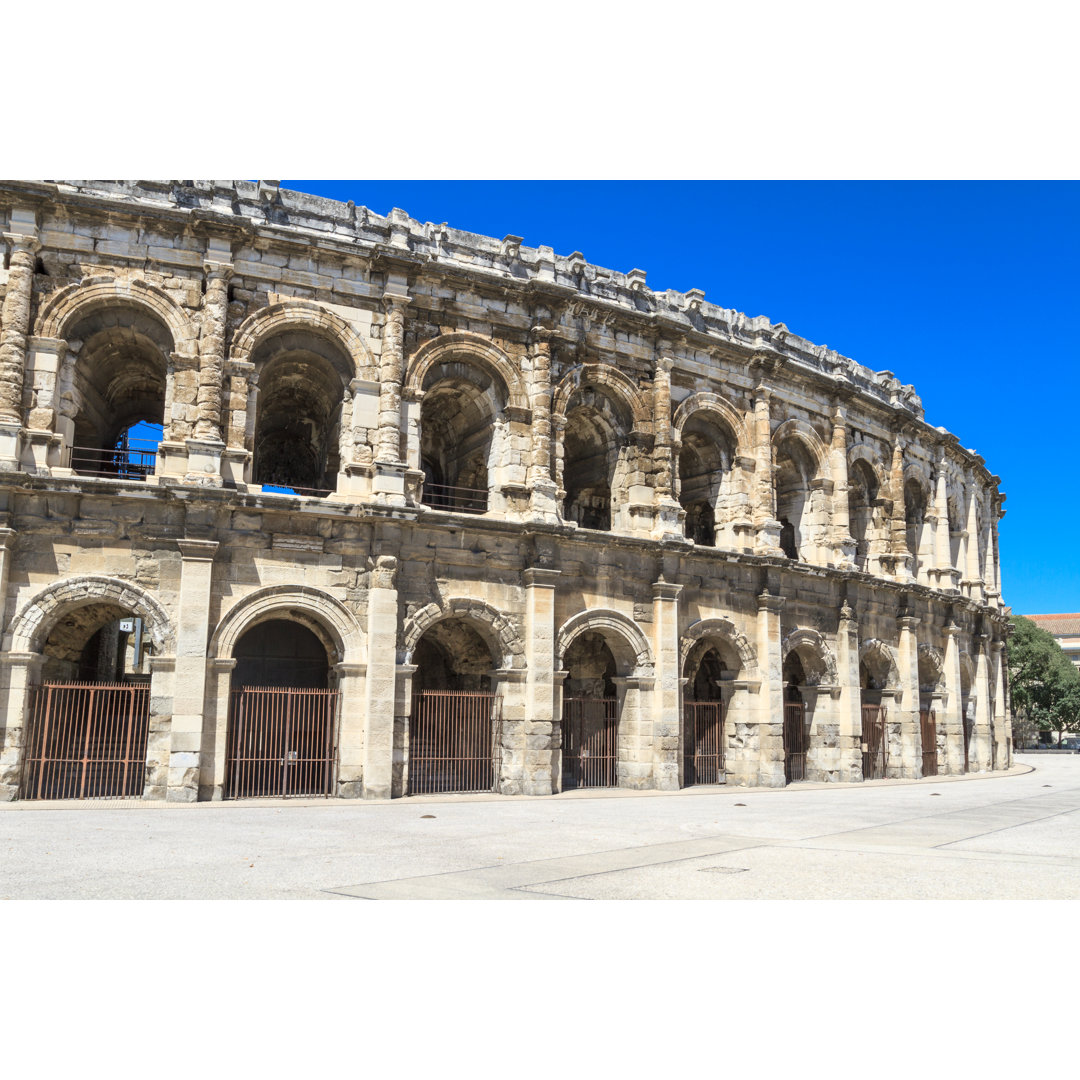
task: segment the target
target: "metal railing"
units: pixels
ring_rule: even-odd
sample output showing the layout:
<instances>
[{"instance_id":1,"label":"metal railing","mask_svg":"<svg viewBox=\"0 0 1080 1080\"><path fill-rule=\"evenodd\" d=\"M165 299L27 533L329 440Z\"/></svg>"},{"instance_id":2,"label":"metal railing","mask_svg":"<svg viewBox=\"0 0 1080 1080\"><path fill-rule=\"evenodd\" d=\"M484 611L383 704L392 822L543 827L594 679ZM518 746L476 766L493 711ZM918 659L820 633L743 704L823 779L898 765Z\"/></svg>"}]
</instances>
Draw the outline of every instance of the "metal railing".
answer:
<instances>
[{"instance_id":1,"label":"metal railing","mask_svg":"<svg viewBox=\"0 0 1080 1080\"><path fill-rule=\"evenodd\" d=\"M615 698L570 698L563 699L562 728L563 790L617 786L618 728L618 704Z\"/></svg>"},{"instance_id":2,"label":"metal railing","mask_svg":"<svg viewBox=\"0 0 1080 1080\"><path fill-rule=\"evenodd\" d=\"M934 710L920 710L920 719L922 754L922 776L927 777L938 776L938 756L937 745L936 716Z\"/></svg>"},{"instance_id":3,"label":"metal railing","mask_svg":"<svg viewBox=\"0 0 1080 1080\"><path fill-rule=\"evenodd\" d=\"M684 717L686 748L684 759L684 782L685 786L721 784L725 783L724 760L723 710L721 702L706 702L684 701Z\"/></svg>"},{"instance_id":4,"label":"metal railing","mask_svg":"<svg viewBox=\"0 0 1080 1080\"><path fill-rule=\"evenodd\" d=\"M336 690L287 687L246 687L231 692L226 752L225 798L312 796L329 796L333 794L336 777L336 724L340 692Z\"/></svg>"},{"instance_id":5,"label":"metal railing","mask_svg":"<svg viewBox=\"0 0 1080 1080\"><path fill-rule=\"evenodd\" d=\"M432 509L462 513L483 514L488 511L488 490L476 489L433 483L425 481L421 499L422 504Z\"/></svg>"},{"instance_id":6,"label":"metal railing","mask_svg":"<svg viewBox=\"0 0 1080 1080\"><path fill-rule=\"evenodd\" d=\"M495 696L489 692L459 691L420 691L413 695L409 729L408 770L408 793L412 794L486 792L494 790L496 776L494 762L499 723Z\"/></svg>"},{"instance_id":7,"label":"metal railing","mask_svg":"<svg viewBox=\"0 0 1080 1080\"><path fill-rule=\"evenodd\" d=\"M786 782L791 783L805 780L806 770L807 743L805 727L805 705L800 703L784 703L783 739Z\"/></svg>"},{"instance_id":8,"label":"metal railing","mask_svg":"<svg viewBox=\"0 0 1080 1080\"><path fill-rule=\"evenodd\" d=\"M861 709L862 717L862 753L863 779L884 779L887 775L888 753L888 743L886 725L887 707L879 705L863 705Z\"/></svg>"},{"instance_id":9,"label":"metal railing","mask_svg":"<svg viewBox=\"0 0 1080 1080\"><path fill-rule=\"evenodd\" d=\"M334 489L304 487L292 485L263 483L259 486L264 494L275 494L294 495L319 498L324 498L333 493Z\"/></svg>"},{"instance_id":10,"label":"metal railing","mask_svg":"<svg viewBox=\"0 0 1080 1080\"><path fill-rule=\"evenodd\" d=\"M71 460L71 467L77 474L110 477L132 480L144 480L154 473L158 450L114 449L105 449L81 447L72 447Z\"/></svg>"},{"instance_id":11,"label":"metal railing","mask_svg":"<svg viewBox=\"0 0 1080 1080\"><path fill-rule=\"evenodd\" d=\"M55 799L133 798L143 795L149 724L150 687L110 683L46 683L33 690L20 796L26 800Z\"/></svg>"}]
</instances>

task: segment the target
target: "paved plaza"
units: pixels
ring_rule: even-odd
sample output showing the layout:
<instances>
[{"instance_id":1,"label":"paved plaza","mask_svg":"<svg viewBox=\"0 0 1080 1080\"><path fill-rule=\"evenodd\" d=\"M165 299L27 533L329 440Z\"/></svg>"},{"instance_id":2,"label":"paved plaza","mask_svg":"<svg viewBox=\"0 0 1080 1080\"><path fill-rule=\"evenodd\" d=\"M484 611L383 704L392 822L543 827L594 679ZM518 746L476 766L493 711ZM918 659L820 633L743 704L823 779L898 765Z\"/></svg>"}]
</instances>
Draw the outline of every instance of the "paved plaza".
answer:
<instances>
[{"instance_id":1,"label":"paved plaza","mask_svg":"<svg viewBox=\"0 0 1080 1080\"><path fill-rule=\"evenodd\" d=\"M673 793L609 791L534 798L485 796L417 797L383 802L257 802L173 806L126 803L7 804L0 806L0 898L9 899L685 899L1074 899L1080 895L1080 755L1020 755L1009 774L846 785L799 784L783 789L696 788Z\"/></svg>"}]
</instances>

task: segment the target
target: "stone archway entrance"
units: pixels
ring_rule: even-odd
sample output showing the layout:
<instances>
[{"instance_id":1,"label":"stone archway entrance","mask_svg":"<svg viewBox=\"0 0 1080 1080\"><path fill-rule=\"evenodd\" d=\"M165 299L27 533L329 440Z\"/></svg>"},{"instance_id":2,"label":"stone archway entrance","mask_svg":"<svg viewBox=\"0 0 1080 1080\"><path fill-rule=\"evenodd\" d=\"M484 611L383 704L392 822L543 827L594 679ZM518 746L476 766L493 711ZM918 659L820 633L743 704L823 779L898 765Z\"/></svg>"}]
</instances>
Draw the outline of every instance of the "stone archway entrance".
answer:
<instances>
[{"instance_id":1,"label":"stone archway entrance","mask_svg":"<svg viewBox=\"0 0 1080 1080\"><path fill-rule=\"evenodd\" d=\"M563 701L562 728L562 790L617 786L619 706L616 684L616 661L602 633L588 631L578 636L566 652L564 662L568 675Z\"/></svg>"},{"instance_id":2,"label":"stone archway entrance","mask_svg":"<svg viewBox=\"0 0 1080 1080\"><path fill-rule=\"evenodd\" d=\"M331 796L336 779L338 690L330 685L330 670L326 646L310 628L288 619L272 619L257 624L240 637L234 650L236 666L232 676L226 741L225 798L309 796Z\"/></svg>"},{"instance_id":3,"label":"stone archway entrance","mask_svg":"<svg viewBox=\"0 0 1080 1080\"><path fill-rule=\"evenodd\" d=\"M482 792L494 790L498 774L496 755L501 744L499 701L492 689L493 656L481 634L464 619L448 618L433 624L419 640L412 655L415 670L409 725L407 792L411 794Z\"/></svg>"},{"instance_id":4,"label":"stone archway entrance","mask_svg":"<svg viewBox=\"0 0 1080 1080\"><path fill-rule=\"evenodd\" d=\"M721 686L735 674L729 670L715 643L706 639L692 650L685 665L685 686L683 706L684 742L683 786L721 784L726 781L724 757L725 740L724 736L725 708Z\"/></svg>"}]
</instances>

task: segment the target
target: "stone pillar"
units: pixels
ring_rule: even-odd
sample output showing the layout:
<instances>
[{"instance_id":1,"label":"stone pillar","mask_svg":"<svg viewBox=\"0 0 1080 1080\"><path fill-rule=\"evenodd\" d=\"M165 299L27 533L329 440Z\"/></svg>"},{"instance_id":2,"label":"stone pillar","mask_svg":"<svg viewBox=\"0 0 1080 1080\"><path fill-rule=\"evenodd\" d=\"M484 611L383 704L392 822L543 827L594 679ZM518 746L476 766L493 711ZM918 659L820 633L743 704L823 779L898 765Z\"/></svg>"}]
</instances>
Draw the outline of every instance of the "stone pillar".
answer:
<instances>
[{"instance_id":1,"label":"stone pillar","mask_svg":"<svg viewBox=\"0 0 1080 1080\"><path fill-rule=\"evenodd\" d=\"M36 236L13 232L3 234L11 249L6 291L0 313L0 468L18 469L20 453L20 433L23 422L23 391L35 258L41 246Z\"/></svg>"},{"instance_id":2,"label":"stone pillar","mask_svg":"<svg viewBox=\"0 0 1080 1080\"><path fill-rule=\"evenodd\" d=\"M989 635L985 634L975 634L972 641L975 653L975 675L972 689L975 705L975 711L971 742L970 759L969 763L972 771L986 772L992 768L992 736L990 702Z\"/></svg>"},{"instance_id":3,"label":"stone pillar","mask_svg":"<svg viewBox=\"0 0 1080 1080\"><path fill-rule=\"evenodd\" d=\"M208 704L208 712L213 716L213 726L205 725L203 775L212 775L212 781L202 793L202 798L217 801L223 798L227 780L226 774L228 721L232 673L238 661L233 657L221 657L210 660L207 666L208 670L206 700Z\"/></svg>"},{"instance_id":4,"label":"stone pillar","mask_svg":"<svg viewBox=\"0 0 1080 1080\"><path fill-rule=\"evenodd\" d=\"M678 597L684 586L667 582L662 578L653 585L653 611L652 642L655 660L655 684L653 694L653 746L654 786L660 790L678 790L680 783L680 677L679 662L680 656L678 627L679 617Z\"/></svg>"},{"instance_id":5,"label":"stone pillar","mask_svg":"<svg viewBox=\"0 0 1080 1080\"><path fill-rule=\"evenodd\" d=\"M837 404L833 411L833 426L830 447L830 469L833 481L832 512L832 545L837 567L853 569L855 562L856 542L850 531L850 512L848 500L848 489L846 407Z\"/></svg>"},{"instance_id":6,"label":"stone pillar","mask_svg":"<svg viewBox=\"0 0 1080 1080\"><path fill-rule=\"evenodd\" d=\"M522 668L493 669L489 674L498 724L496 729L494 771L495 790L502 794L513 795L526 794L525 762L528 738L526 728L529 723L526 705L528 671Z\"/></svg>"},{"instance_id":7,"label":"stone pillar","mask_svg":"<svg viewBox=\"0 0 1080 1080\"><path fill-rule=\"evenodd\" d=\"M525 637L527 678L525 687L526 709L522 793L529 795L551 794L555 789L553 770L553 753L561 717L555 713L555 592L561 572L553 569L529 568L523 574L526 592Z\"/></svg>"},{"instance_id":8,"label":"stone pillar","mask_svg":"<svg viewBox=\"0 0 1080 1080\"><path fill-rule=\"evenodd\" d=\"M944 629L945 640L944 673L946 698L938 718L939 731L944 730L944 761L939 755L939 769L950 775L962 774L964 770L964 732L962 710L959 628L951 619Z\"/></svg>"},{"instance_id":9,"label":"stone pillar","mask_svg":"<svg viewBox=\"0 0 1080 1080\"><path fill-rule=\"evenodd\" d=\"M222 453L221 473L223 481L233 484L249 484L252 454L248 447L253 438L257 395L256 375L253 362L231 360L224 366L228 385L224 413L224 437L226 445Z\"/></svg>"},{"instance_id":10,"label":"stone pillar","mask_svg":"<svg viewBox=\"0 0 1080 1080\"><path fill-rule=\"evenodd\" d=\"M201 326L199 342L199 375L196 405L197 415L194 431L195 439L223 442L221 424L224 376L225 336L228 302L228 284L234 271L230 263L206 262L204 268L206 275L206 289L203 297Z\"/></svg>"},{"instance_id":11,"label":"stone pillar","mask_svg":"<svg viewBox=\"0 0 1080 1080\"><path fill-rule=\"evenodd\" d=\"M659 356L656 363L653 391L653 420L654 440L653 455L655 470L653 479L655 514L653 535L658 538L667 537L682 538L683 533L680 524L681 506L674 496L674 467L671 416L671 382L670 373L674 363L673 359L667 356Z\"/></svg>"},{"instance_id":12,"label":"stone pillar","mask_svg":"<svg viewBox=\"0 0 1080 1080\"><path fill-rule=\"evenodd\" d=\"M529 348L529 391L532 414L530 460L525 480L530 492L531 510L534 520L558 521L557 490L552 467L552 431L551 410L552 398L551 375L551 342L553 331L538 325L531 329Z\"/></svg>"},{"instance_id":13,"label":"stone pillar","mask_svg":"<svg viewBox=\"0 0 1080 1080\"><path fill-rule=\"evenodd\" d=\"M854 612L845 600L841 607L837 633L837 672L840 695L837 703L839 734L840 779L846 782L858 782L863 779L862 758L862 727L858 624Z\"/></svg>"},{"instance_id":14,"label":"stone pillar","mask_svg":"<svg viewBox=\"0 0 1080 1080\"><path fill-rule=\"evenodd\" d=\"M368 650L365 704L366 722L363 744L363 798L384 798L401 793L394 785L394 766L397 762L399 775L404 760L395 752L395 711L397 686L398 593L396 587L397 557L379 554L375 559L370 575L368 598L367 644Z\"/></svg>"},{"instance_id":15,"label":"stone pillar","mask_svg":"<svg viewBox=\"0 0 1080 1080\"><path fill-rule=\"evenodd\" d=\"M37 681L44 656L39 653L21 653L9 652L0 654L0 740L0 801L13 801L18 798L25 740L25 728L28 701L31 688Z\"/></svg>"},{"instance_id":16,"label":"stone pillar","mask_svg":"<svg viewBox=\"0 0 1080 1080\"><path fill-rule=\"evenodd\" d=\"M0 526L0 641L2 641L4 630L7 625L6 610L7 591L12 557L12 550L16 534L15 530Z\"/></svg>"},{"instance_id":17,"label":"stone pillar","mask_svg":"<svg viewBox=\"0 0 1080 1080\"><path fill-rule=\"evenodd\" d=\"M217 541L181 540L178 544L182 558L180 589L178 608L172 720L170 731L168 788L166 797L169 801L192 802L198 798L203 760L203 725L206 708L207 650L209 635L208 615L212 585L213 560L219 545ZM207 777L208 784L212 784L212 775Z\"/></svg>"},{"instance_id":18,"label":"stone pillar","mask_svg":"<svg viewBox=\"0 0 1080 1080\"><path fill-rule=\"evenodd\" d=\"M336 795L342 798L358 798L363 796L365 704L364 682L365 665L353 662L341 662L334 667L339 695L339 709L337 745L338 749Z\"/></svg>"},{"instance_id":19,"label":"stone pillar","mask_svg":"<svg viewBox=\"0 0 1080 1080\"><path fill-rule=\"evenodd\" d=\"M384 297L386 320L383 333L380 367L380 389L378 423L376 443L376 460L381 463L393 464L402 462L401 441L401 396L404 373L404 327L405 309L410 301L408 296L388 293Z\"/></svg>"},{"instance_id":20,"label":"stone pillar","mask_svg":"<svg viewBox=\"0 0 1080 1080\"><path fill-rule=\"evenodd\" d=\"M920 716L920 690L918 664L918 644L916 629L920 622L919 617L901 616L897 621L899 632L898 663L901 697L893 703L899 713L901 750L896 775L902 778L917 778L922 776L922 754Z\"/></svg>"},{"instance_id":21,"label":"stone pillar","mask_svg":"<svg viewBox=\"0 0 1080 1080\"><path fill-rule=\"evenodd\" d=\"M757 768L756 785L767 787L782 787L786 784L784 768L783 726L782 643L780 617L785 598L765 592L758 596L757 641L758 662L761 681L758 697L755 730L751 731L733 763L737 775L745 770L740 769L738 759L745 756L747 766L756 756Z\"/></svg>"},{"instance_id":22,"label":"stone pillar","mask_svg":"<svg viewBox=\"0 0 1080 1080\"><path fill-rule=\"evenodd\" d=\"M1004 681L1004 642L999 640L991 641L992 676L994 689L993 702L993 732L995 748L995 768L1006 769L1010 767L1012 760L1011 731L1007 720L1008 714Z\"/></svg>"},{"instance_id":23,"label":"stone pillar","mask_svg":"<svg viewBox=\"0 0 1080 1080\"><path fill-rule=\"evenodd\" d=\"M937 475L934 505L936 520L934 530L934 565L929 572L938 588L949 589L954 587L953 581L958 575L953 574L948 506L948 486L943 452L937 464Z\"/></svg>"},{"instance_id":24,"label":"stone pillar","mask_svg":"<svg viewBox=\"0 0 1080 1080\"><path fill-rule=\"evenodd\" d=\"M893 446L891 466L889 475L890 497L892 505L889 525L890 533L890 549L893 566L892 571L897 580L907 583L914 580L912 569L913 562L912 553L908 551L906 510L904 486L904 440L899 436Z\"/></svg>"},{"instance_id":25,"label":"stone pillar","mask_svg":"<svg viewBox=\"0 0 1080 1080\"><path fill-rule=\"evenodd\" d=\"M779 540L781 525L776 519L770 406L771 391L761 383L755 389L753 430L757 483L756 498L752 507L753 522L756 532L755 553L773 556L780 556Z\"/></svg>"},{"instance_id":26,"label":"stone pillar","mask_svg":"<svg viewBox=\"0 0 1080 1080\"><path fill-rule=\"evenodd\" d=\"M979 533L977 507L977 492L973 475L969 474L967 481L968 500L966 534L966 559L965 563L966 593L971 599L981 603L984 598L983 568L980 564L979 553Z\"/></svg>"}]
</instances>

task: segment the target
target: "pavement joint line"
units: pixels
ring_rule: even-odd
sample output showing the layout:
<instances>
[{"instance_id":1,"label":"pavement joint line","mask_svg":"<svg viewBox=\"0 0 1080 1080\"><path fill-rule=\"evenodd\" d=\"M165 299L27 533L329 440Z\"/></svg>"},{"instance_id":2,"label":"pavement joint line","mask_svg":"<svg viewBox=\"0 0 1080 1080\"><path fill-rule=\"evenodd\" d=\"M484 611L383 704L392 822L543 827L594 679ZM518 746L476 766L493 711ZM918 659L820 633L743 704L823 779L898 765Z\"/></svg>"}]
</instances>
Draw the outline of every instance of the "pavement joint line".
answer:
<instances>
[{"instance_id":1,"label":"pavement joint line","mask_svg":"<svg viewBox=\"0 0 1080 1080\"><path fill-rule=\"evenodd\" d=\"M809 843L801 841L790 841L775 845L777 847L871 855L898 855L919 858L930 856L937 860L960 859L967 861L1010 862L1037 865L1052 865L1080 869L1080 857L1064 855L1044 855L1033 853L982 851L943 850L939 847L925 847L914 845L878 845L870 847L851 847L841 844L836 845Z\"/></svg>"}]
</instances>

